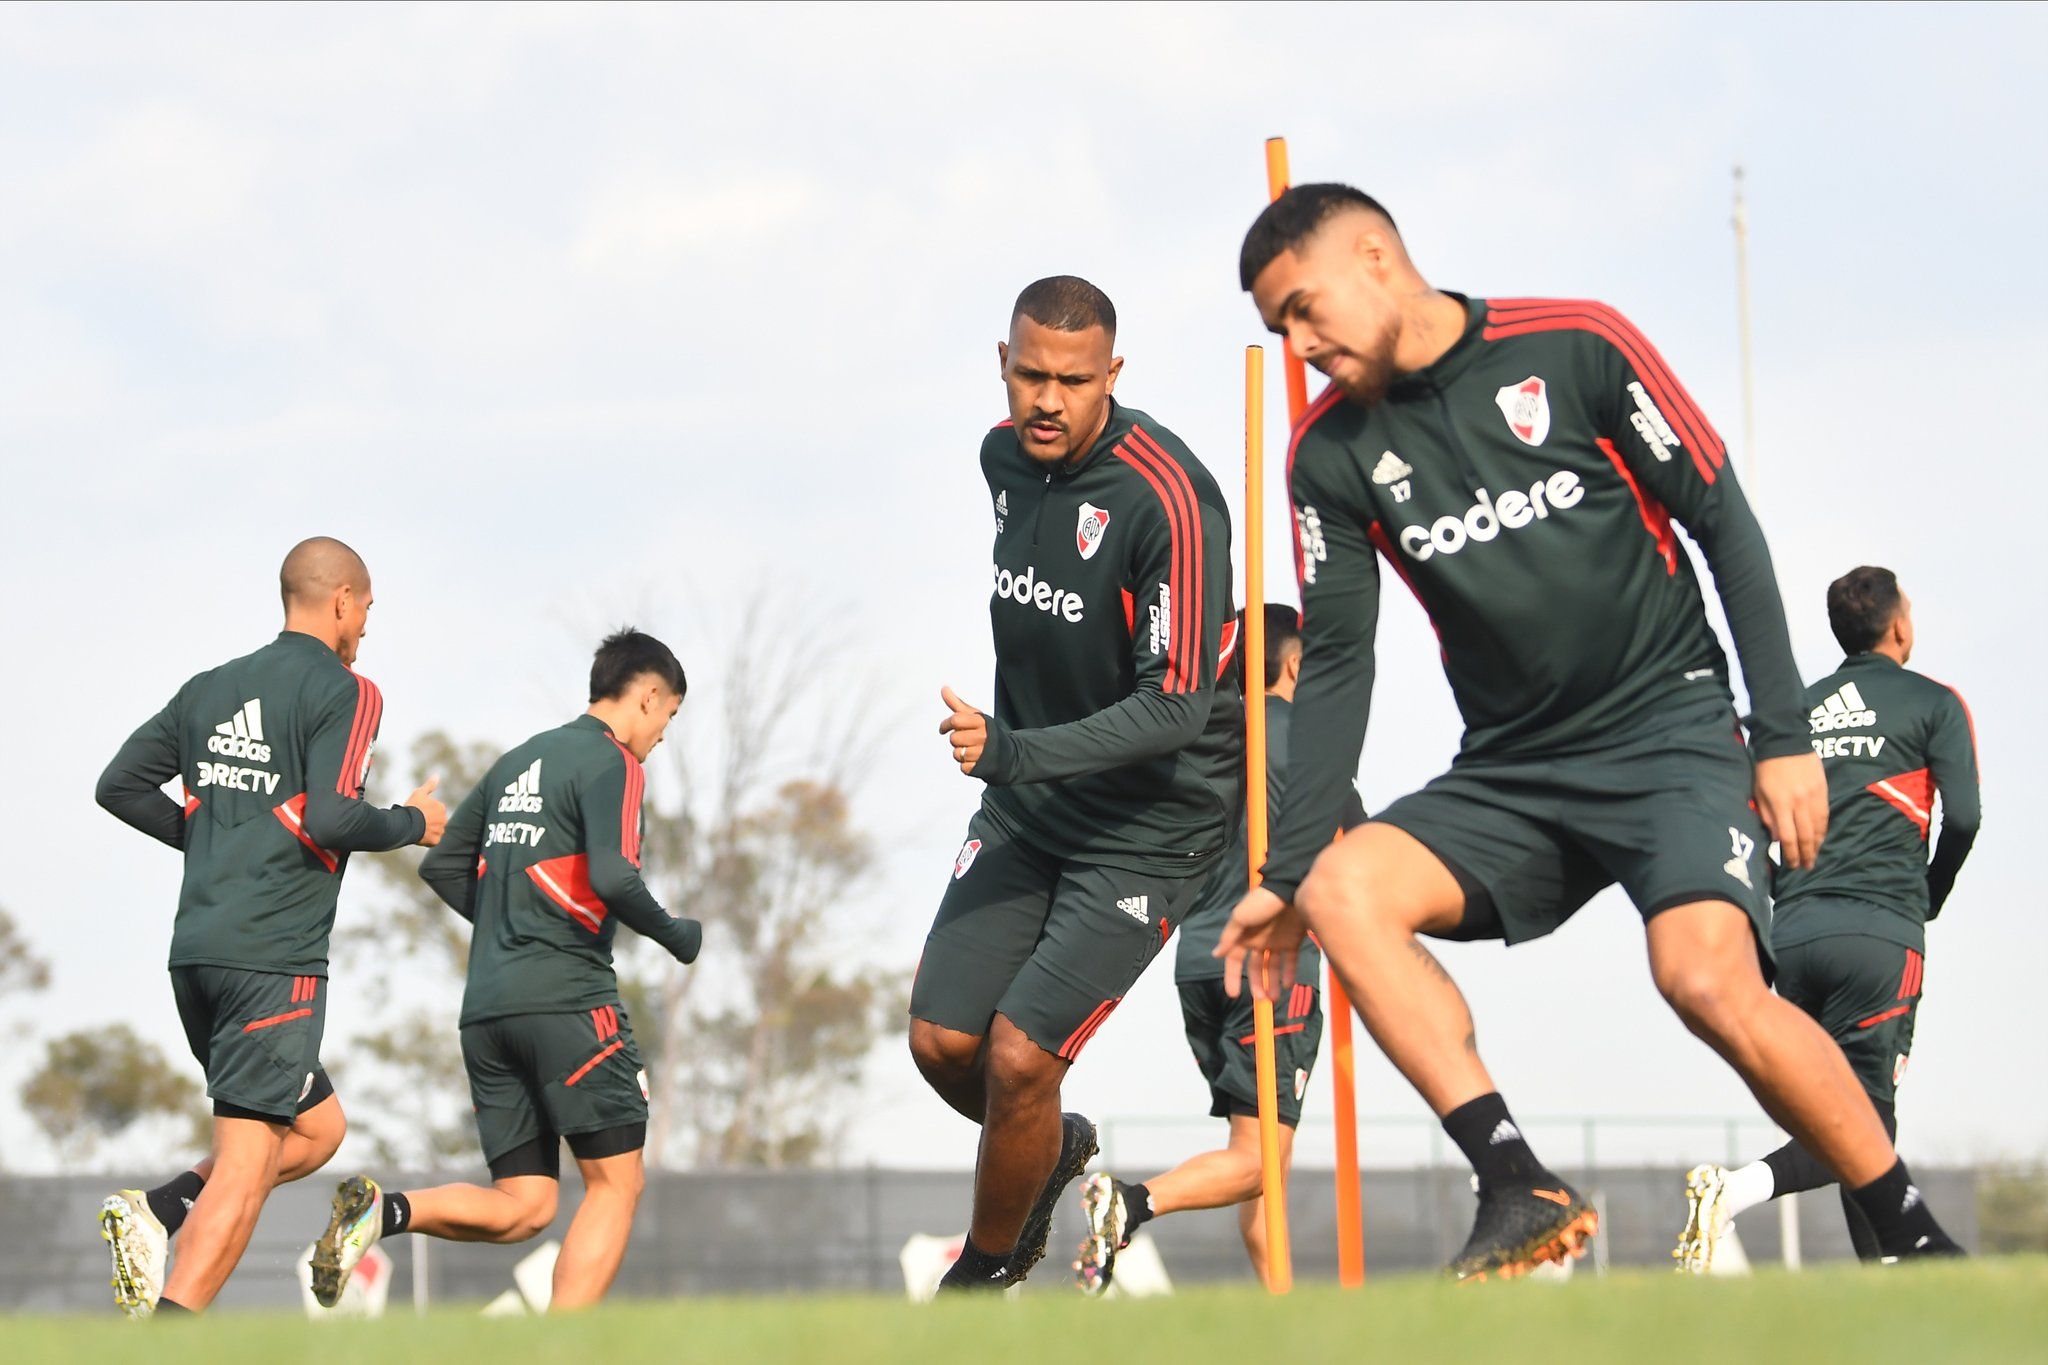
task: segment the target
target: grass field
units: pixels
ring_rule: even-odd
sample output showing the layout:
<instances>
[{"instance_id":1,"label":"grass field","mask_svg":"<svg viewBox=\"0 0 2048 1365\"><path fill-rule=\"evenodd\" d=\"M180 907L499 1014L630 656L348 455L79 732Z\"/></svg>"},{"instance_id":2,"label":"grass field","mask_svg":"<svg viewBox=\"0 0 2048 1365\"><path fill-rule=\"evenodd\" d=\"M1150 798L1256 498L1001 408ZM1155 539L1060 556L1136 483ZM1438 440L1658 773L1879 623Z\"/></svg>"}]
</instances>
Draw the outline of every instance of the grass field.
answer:
<instances>
[{"instance_id":1,"label":"grass field","mask_svg":"<svg viewBox=\"0 0 2048 1365\"><path fill-rule=\"evenodd\" d=\"M580 1317L487 1320L459 1311L317 1327L292 1316L244 1315L152 1324L43 1318L0 1318L0 1356L12 1365L89 1360L96 1364L207 1365L317 1357L389 1365L618 1365L629 1361L822 1362L838 1365L929 1360L969 1365L1061 1362L1269 1360L1305 1365L1352 1360L1514 1362L1713 1362L2048 1361L2048 1258L2025 1258L1889 1271L1850 1268L1702 1282L1660 1273L1619 1273L1602 1280L1456 1287L1430 1278L1389 1278L1354 1294L1316 1284L1278 1301L1249 1288L1195 1290L1160 1299L1099 1303L1059 1296L918 1306L885 1298L774 1298L625 1303Z\"/></svg>"}]
</instances>

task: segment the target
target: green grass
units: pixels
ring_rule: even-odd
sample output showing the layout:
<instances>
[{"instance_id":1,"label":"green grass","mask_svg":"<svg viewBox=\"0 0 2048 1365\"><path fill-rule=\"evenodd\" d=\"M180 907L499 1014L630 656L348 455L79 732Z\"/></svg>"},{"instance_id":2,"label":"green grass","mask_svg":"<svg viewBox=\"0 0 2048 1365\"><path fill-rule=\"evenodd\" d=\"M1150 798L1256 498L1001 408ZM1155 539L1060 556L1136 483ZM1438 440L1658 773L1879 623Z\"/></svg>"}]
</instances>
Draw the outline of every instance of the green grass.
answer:
<instances>
[{"instance_id":1,"label":"green grass","mask_svg":"<svg viewBox=\"0 0 2048 1365\"><path fill-rule=\"evenodd\" d=\"M2048 1258L2023 1258L1880 1271L1852 1267L1708 1282L1644 1272L1578 1278L1567 1284L1519 1283L1457 1287L1429 1278L1390 1278L1352 1294L1319 1283L1277 1300L1247 1288L1198 1289L1161 1299L1099 1303L1061 1296L916 1306L888 1298L776 1298L624 1303L579 1317L487 1320L453 1309L420 1319L401 1312L378 1322L315 1326L292 1316L234 1315L142 1325L85 1319L0 1318L0 1354L11 1365L45 1361L195 1365L323 1359L379 1365L621 1365L628 1361L817 1362L835 1365L931 1360L956 1365L1034 1365L1090 1359L1105 1362L1258 1360L1300 1365L1356 1361L1471 1361L1494 1365L1709 1361L1729 1365L1782 1361L2048 1361Z\"/></svg>"}]
</instances>

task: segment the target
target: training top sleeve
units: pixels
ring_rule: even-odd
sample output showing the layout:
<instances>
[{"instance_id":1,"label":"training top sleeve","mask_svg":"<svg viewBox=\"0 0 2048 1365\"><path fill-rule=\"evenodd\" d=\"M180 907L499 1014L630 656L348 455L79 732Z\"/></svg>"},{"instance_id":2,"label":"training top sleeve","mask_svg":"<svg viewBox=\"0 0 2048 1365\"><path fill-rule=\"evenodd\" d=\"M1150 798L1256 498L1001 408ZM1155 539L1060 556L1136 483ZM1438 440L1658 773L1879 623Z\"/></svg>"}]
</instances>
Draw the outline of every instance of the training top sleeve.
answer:
<instances>
[{"instance_id":1,"label":"training top sleeve","mask_svg":"<svg viewBox=\"0 0 2048 1365\"><path fill-rule=\"evenodd\" d=\"M644 768L621 748L618 763L607 764L580 794L591 888L610 914L633 930L663 947L681 963L693 962L701 948L702 930L699 921L669 915L645 884L640 872L641 820Z\"/></svg>"},{"instance_id":2,"label":"training top sleeve","mask_svg":"<svg viewBox=\"0 0 2048 1365\"><path fill-rule=\"evenodd\" d=\"M1297 528L1297 568L1303 607L1304 656L1294 701L1285 805L1280 809L1261 879L1263 885L1290 901L1319 853L1327 846L1357 797L1353 785L1363 748L1375 671L1374 648L1380 593L1379 568L1371 536L1372 509L1346 498L1336 476L1347 453L1339 442L1321 437L1312 426L1300 435L1289 481Z\"/></svg>"},{"instance_id":3,"label":"training top sleeve","mask_svg":"<svg viewBox=\"0 0 2048 1365\"><path fill-rule=\"evenodd\" d=\"M369 679L350 673L345 684L335 687L315 717L307 751L305 772L307 785L304 829L307 837L323 848L336 851L388 851L418 842L426 832L425 813L409 806L378 807L362 799L383 708L381 693Z\"/></svg>"},{"instance_id":4,"label":"training top sleeve","mask_svg":"<svg viewBox=\"0 0 2048 1365\"><path fill-rule=\"evenodd\" d=\"M995 787L1073 778L1106 771L1178 751L1196 740L1207 724L1215 690L1219 647L1230 599L1229 525L1223 510L1199 504L1196 524L1162 507L1135 538L1124 588L1131 595L1134 689L1130 695L1091 716L1067 724L1012 731L993 714L987 714L988 740L971 775Z\"/></svg>"},{"instance_id":5,"label":"training top sleeve","mask_svg":"<svg viewBox=\"0 0 2048 1365\"><path fill-rule=\"evenodd\" d=\"M1727 461L1725 444L1649 342L1619 315L1606 310L1610 320L1599 334L1590 334L1594 391L1586 396L1603 433L1599 444L1633 487L1671 511L1701 549L1723 605L1750 698L1752 750L1758 758L1776 758L1811 751L1799 676L1769 550L1759 524ZM1667 562L1675 567L1676 544L1666 541ZM1645 521L1656 519L1657 509L1645 505Z\"/></svg>"},{"instance_id":6,"label":"training top sleeve","mask_svg":"<svg viewBox=\"0 0 2048 1365\"><path fill-rule=\"evenodd\" d=\"M1941 833L1928 867L1929 921L1938 915L1973 844L1981 823L1980 779L1973 722L1966 704L1954 690L1947 688L1929 735L1927 751L1931 775L1941 800Z\"/></svg>"},{"instance_id":7,"label":"training top sleeve","mask_svg":"<svg viewBox=\"0 0 2048 1365\"><path fill-rule=\"evenodd\" d=\"M130 826L174 848L183 849L187 811L161 790L162 785L180 774L178 742L177 703L173 702L132 733L100 777L95 791L97 804Z\"/></svg>"},{"instance_id":8,"label":"training top sleeve","mask_svg":"<svg viewBox=\"0 0 2048 1365\"><path fill-rule=\"evenodd\" d=\"M426 852L417 874L442 901L467 921L474 922L476 889L482 873L482 848L489 804L485 783L480 782L452 812L440 841Z\"/></svg>"}]
</instances>

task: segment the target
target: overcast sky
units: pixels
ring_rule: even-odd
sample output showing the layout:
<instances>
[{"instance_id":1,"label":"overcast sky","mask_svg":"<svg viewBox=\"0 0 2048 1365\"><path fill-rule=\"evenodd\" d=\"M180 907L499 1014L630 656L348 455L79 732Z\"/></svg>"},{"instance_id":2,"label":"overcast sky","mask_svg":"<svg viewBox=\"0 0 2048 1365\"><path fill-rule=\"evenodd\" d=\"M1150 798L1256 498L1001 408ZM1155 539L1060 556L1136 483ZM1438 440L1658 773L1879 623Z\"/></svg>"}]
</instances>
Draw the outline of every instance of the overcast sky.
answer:
<instances>
[{"instance_id":1,"label":"overcast sky","mask_svg":"<svg viewBox=\"0 0 2048 1365\"><path fill-rule=\"evenodd\" d=\"M2030 560L2042 520L2044 147L2036 110L2048 13L2016 8L832 7L21 8L0 9L0 435L11 780L0 787L0 900L55 965L54 988L21 1017L46 1030L130 1017L188 1068L162 966L176 894L176 859L94 808L91 784L118 741L193 672L259 644L276 629L275 562L303 534L339 534L371 560L379 602L360 664L386 691L385 762L429 727L510 744L576 710L591 637L628 615L672 641L704 682L721 629L763 584L848 633L883 740L859 812L889 849L871 894L843 912L884 961L913 962L977 793L934 736L940 683L989 699L988 510L974 451L1004 406L992 352L1018 287L1049 272L1086 274L1119 304L1124 397L1179 432L1229 489L1241 489L1241 347L1263 336L1233 277L1237 242L1264 195L1262 138L1289 135L1297 177L1350 179L1387 201L1432 281L1464 292L1604 298L1648 333L1735 445L1742 429L1728 170L1745 163L1751 184L1761 506L1806 675L1837 662L1821 606L1826 581L1861 561L1894 566L1916 601L1922 666L1971 700L1983 746L1987 827L1930 944L1927 999L1902 1113L1904 1147L1920 1159L2048 1150L2048 1047L2036 1019L2048 924L2026 857L2043 816L2039 576ZM1520 1114L1756 1115L1744 1090L1655 999L1635 913L1612 893L1538 945L1449 947L1495 1075ZM1375 809L1445 766L1459 730L1425 621L1390 593L1362 789ZM1069 1102L1099 1115L1199 1115L1207 1108L1161 962L1097 1039L1069 1082ZM966 1164L973 1133L924 1092L895 1041L876 1060L856 1159ZM1422 1105L1374 1054L1360 1066L1370 1154L1420 1152ZM1275 469L1268 578L1291 596ZM18 1161L48 1156L1 1104L0 1143ZM363 1021L341 979L330 1037ZM367 913L368 879L354 878L341 913ZM27 1054L0 1059L10 1097Z\"/></svg>"}]
</instances>

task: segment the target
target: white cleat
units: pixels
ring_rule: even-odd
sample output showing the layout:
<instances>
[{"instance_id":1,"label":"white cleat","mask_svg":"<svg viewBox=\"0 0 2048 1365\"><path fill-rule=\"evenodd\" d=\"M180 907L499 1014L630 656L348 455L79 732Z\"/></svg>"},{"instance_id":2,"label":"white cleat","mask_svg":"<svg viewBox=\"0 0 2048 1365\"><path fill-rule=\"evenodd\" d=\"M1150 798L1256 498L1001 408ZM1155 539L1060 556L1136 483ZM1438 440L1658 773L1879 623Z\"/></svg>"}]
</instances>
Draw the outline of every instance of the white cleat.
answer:
<instances>
[{"instance_id":1,"label":"white cleat","mask_svg":"<svg viewBox=\"0 0 2048 1365\"><path fill-rule=\"evenodd\" d=\"M117 1192L104 1200L97 1215L102 1237L109 1245L112 1267L112 1282L118 1307L131 1319L149 1318L155 1311L161 1294L168 1255L169 1235L149 1207L143 1191L131 1189Z\"/></svg>"},{"instance_id":2,"label":"white cleat","mask_svg":"<svg viewBox=\"0 0 2048 1365\"><path fill-rule=\"evenodd\" d=\"M354 1268L381 1238L383 1201L380 1187L370 1177L358 1175L342 1181L333 1199L331 1220L315 1247L310 1263L312 1293L323 1307L333 1308L338 1302Z\"/></svg>"},{"instance_id":3,"label":"white cleat","mask_svg":"<svg viewBox=\"0 0 2048 1365\"><path fill-rule=\"evenodd\" d=\"M1701 1275L1712 1273L1715 1256L1734 1222L1726 1201L1728 1170L1720 1165L1708 1163L1697 1166L1688 1173L1686 1189L1688 1204L1687 1222L1673 1254L1680 1272Z\"/></svg>"},{"instance_id":4,"label":"white cleat","mask_svg":"<svg viewBox=\"0 0 2048 1365\"><path fill-rule=\"evenodd\" d=\"M1097 1297L1106 1293L1112 1283L1117 1256L1127 1241L1128 1210L1113 1178L1108 1173L1097 1173L1084 1183L1082 1193L1083 1212L1088 1232L1074 1266L1076 1285L1086 1296Z\"/></svg>"}]
</instances>

